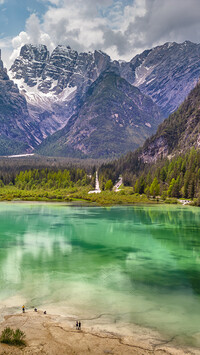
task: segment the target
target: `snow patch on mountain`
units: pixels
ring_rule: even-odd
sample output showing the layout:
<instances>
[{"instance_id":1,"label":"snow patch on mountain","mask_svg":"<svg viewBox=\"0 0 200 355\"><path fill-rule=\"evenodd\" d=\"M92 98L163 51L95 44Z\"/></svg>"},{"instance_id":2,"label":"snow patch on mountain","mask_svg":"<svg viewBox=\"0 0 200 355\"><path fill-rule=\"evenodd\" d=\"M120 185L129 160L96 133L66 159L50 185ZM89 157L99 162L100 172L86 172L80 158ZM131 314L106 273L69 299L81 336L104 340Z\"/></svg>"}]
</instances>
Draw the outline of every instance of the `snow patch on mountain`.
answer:
<instances>
[{"instance_id":1,"label":"snow patch on mountain","mask_svg":"<svg viewBox=\"0 0 200 355\"><path fill-rule=\"evenodd\" d=\"M143 84L143 82L144 84L147 78L152 72L155 67L155 65L147 67L148 66L143 65L143 63L138 67L136 68L135 75L135 79L134 86L138 87L139 86Z\"/></svg>"},{"instance_id":2,"label":"snow patch on mountain","mask_svg":"<svg viewBox=\"0 0 200 355\"><path fill-rule=\"evenodd\" d=\"M38 86L42 80L38 78L36 79L36 83L34 86L30 86L25 83L23 78L19 79L16 79L13 72L9 70L9 75L10 77L17 86L19 89L20 93L24 95L26 99L28 104L41 106L39 107L45 109L50 109L53 102L54 103L61 103L66 101L70 101L73 97L77 90L77 86L71 87L67 86L63 91L58 94L53 90L57 85L58 84L58 80L53 80L50 78L48 79L51 79L51 90L45 93L39 90Z\"/></svg>"}]
</instances>

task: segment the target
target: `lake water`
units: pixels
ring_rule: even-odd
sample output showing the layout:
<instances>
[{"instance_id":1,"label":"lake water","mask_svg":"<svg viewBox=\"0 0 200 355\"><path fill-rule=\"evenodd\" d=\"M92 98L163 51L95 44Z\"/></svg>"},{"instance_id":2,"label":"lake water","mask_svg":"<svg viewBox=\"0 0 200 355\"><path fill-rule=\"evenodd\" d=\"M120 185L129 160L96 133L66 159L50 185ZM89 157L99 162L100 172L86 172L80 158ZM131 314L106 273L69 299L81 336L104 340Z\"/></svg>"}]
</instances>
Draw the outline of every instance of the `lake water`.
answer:
<instances>
[{"instance_id":1,"label":"lake water","mask_svg":"<svg viewBox=\"0 0 200 355\"><path fill-rule=\"evenodd\" d=\"M179 334L186 343L191 343L196 346L200 345L199 335L200 329L200 209L180 206L152 206L114 207L105 208L97 207L81 207L45 204L17 203L0 203L0 310L2 315L21 309L23 302L28 307L34 307L65 315L70 315L83 319L107 317L107 322L118 324L122 328L133 323L141 326L153 328L171 336Z\"/></svg>"}]
</instances>

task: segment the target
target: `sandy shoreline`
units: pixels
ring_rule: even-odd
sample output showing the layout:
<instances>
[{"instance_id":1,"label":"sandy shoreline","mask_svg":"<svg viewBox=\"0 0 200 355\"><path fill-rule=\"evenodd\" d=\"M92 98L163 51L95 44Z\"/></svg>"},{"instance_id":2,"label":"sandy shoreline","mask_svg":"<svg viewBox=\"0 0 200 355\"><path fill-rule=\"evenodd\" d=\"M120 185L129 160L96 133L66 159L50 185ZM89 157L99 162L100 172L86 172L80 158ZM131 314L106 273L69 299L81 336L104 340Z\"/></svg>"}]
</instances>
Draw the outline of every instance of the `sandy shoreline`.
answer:
<instances>
[{"instance_id":1,"label":"sandy shoreline","mask_svg":"<svg viewBox=\"0 0 200 355\"><path fill-rule=\"evenodd\" d=\"M85 354L137 354L141 355L154 354L162 355L167 354L177 355L184 354L194 354L196 355L200 353L200 349L185 347L181 347L175 344L174 339L166 339L156 332L151 331L136 326L132 334L127 336L122 335L103 329L98 330L87 326L82 321L82 330L78 332L75 328L75 323L74 319L53 315L44 315L42 311L34 312L32 309L23 314L17 314L5 316L3 321L0 325L0 332L8 326L14 329L19 328L25 332L26 338L27 346L21 348L0 344L0 354L46 354L57 355L68 354L72 355Z\"/></svg>"}]
</instances>

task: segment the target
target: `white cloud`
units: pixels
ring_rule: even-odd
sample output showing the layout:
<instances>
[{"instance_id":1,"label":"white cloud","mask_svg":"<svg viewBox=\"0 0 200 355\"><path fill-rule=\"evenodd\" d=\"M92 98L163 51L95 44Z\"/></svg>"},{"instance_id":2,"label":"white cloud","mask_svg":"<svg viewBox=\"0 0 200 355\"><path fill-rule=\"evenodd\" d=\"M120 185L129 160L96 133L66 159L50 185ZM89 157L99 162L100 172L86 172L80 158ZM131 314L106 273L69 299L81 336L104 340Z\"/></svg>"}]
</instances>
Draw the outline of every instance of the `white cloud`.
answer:
<instances>
[{"instance_id":1,"label":"white cloud","mask_svg":"<svg viewBox=\"0 0 200 355\"><path fill-rule=\"evenodd\" d=\"M36 44L45 44L50 49L48 50L53 50L55 46L55 45L51 40L50 36L46 33L42 31L40 22L36 14L31 14L26 23L26 31L24 31L20 32L18 36L14 37L12 40L12 44L13 50L11 55L10 56L9 60L9 64L13 62L15 58L19 55L20 50L23 45L27 43Z\"/></svg>"},{"instance_id":2,"label":"white cloud","mask_svg":"<svg viewBox=\"0 0 200 355\"><path fill-rule=\"evenodd\" d=\"M4 4L5 2L5 0L0 0L0 5Z\"/></svg>"},{"instance_id":3,"label":"white cloud","mask_svg":"<svg viewBox=\"0 0 200 355\"><path fill-rule=\"evenodd\" d=\"M43 0L48 4L48 8L40 23L36 14L32 14L27 20L26 25L26 30L18 34L12 41L13 51L11 59L13 60L19 52L19 48L26 43L41 44L46 44L50 51L58 44L68 44L75 49L79 51L87 51L96 49L100 49L107 52L114 59L130 59L137 53L143 50L168 41L176 41L181 42L188 39L198 43L200 36L200 0L131 0L91 0Z\"/></svg>"},{"instance_id":4,"label":"white cloud","mask_svg":"<svg viewBox=\"0 0 200 355\"><path fill-rule=\"evenodd\" d=\"M183 41L187 39L195 42L199 42L200 26L200 0L161 0L146 0L146 11L144 16L138 17L133 21L129 20L129 25L126 34L128 37L134 34L138 34L138 39L133 42L137 46L141 45L144 47L148 47L168 41Z\"/></svg>"}]
</instances>

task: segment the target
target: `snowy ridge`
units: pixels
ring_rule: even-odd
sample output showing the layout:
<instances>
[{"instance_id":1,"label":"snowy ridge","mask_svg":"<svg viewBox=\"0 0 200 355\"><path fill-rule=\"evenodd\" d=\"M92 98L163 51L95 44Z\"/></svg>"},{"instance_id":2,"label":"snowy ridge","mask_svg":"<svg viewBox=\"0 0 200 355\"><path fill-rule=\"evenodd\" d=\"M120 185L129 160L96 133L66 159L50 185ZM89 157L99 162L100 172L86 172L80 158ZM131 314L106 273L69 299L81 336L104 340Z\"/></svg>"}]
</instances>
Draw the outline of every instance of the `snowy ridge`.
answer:
<instances>
[{"instance_id":1,"label":"snowy ridge","mask_svg":"<svg viewBox=\"0 0 200 355\"><path fill-rule=\"evenodd\" d=\"M36 85L32 86L29 86L25 83L23 78L19 79L15 79L13 71L9 71L9 75L12 81L18 86L20 93L24 95L26 99L28 104L34 105L38 105L41 107L39 108L47 109L51 108L52 103L58 103L68 101L73 98L73 97L77 90L77 87L71 87L67 86L61 93L57 94L53 89L57 86L58 82L57 80L51 80L51 90L46 93L42 92L38 88L39 83L40 85L41 79L37 79L36 81Z\"/></svg>"}]
</instances>

